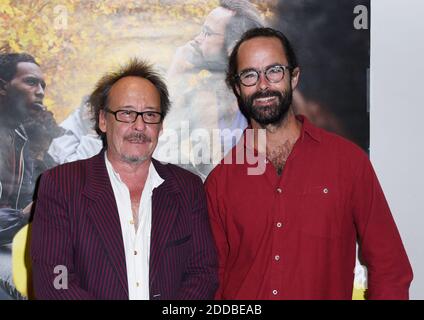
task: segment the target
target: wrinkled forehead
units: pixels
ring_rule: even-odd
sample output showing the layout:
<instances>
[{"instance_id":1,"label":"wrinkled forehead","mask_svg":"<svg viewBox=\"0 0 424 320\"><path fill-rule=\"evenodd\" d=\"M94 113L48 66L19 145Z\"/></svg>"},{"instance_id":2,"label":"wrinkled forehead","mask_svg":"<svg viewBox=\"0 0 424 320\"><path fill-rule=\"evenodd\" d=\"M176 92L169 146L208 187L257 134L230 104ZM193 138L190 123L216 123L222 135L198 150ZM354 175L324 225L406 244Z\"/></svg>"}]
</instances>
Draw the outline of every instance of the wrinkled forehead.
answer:
<instances>
[{"instance_id":1,"label":"wrinkled forehead","mask_svg":"<svg viewBox=\"0 0 424 320\"><path fill-rule=\"evenodd\" d=\"M139 77L129 76L121 79L116 82L111 88L108 97L108 103L109 107L122 106L132 106L136 107L141 106L160 106L160 95L158 90L153 83L146 79Z\"/></svg>"}]
</instances>

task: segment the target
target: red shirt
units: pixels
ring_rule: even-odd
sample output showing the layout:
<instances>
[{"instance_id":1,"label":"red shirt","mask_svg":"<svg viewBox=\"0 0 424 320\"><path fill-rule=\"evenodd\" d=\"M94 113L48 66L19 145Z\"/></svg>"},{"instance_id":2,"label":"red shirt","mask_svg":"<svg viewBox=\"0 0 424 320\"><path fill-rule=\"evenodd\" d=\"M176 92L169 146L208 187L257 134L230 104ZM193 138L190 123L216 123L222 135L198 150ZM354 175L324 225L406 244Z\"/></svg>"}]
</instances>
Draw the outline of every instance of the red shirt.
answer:
<instances>
[{"instance_id":1,"label":"red shirt","mask_svg":"<svg viewBox=\"0 0 424 320\"><path fill-rule=\"evenodd\" d=\"M282 175L278 176L274 167L266 158L260 158L266 167L263 175L247 175L247 167L256 167L247 163L235 164L236 152L252 152L245 144L237 151L236 146L232 151L233 164L220 164L211 173L206 182L210 220L219 255L220 285L216 295L217 299L351 299L352 295L357 241L360 247L362 262L368 269L368 299L407 299L409 286L412 279L412 270L390 210L368 157L359 147L344 139L314 126L304 117L297 117L303 123L301 135L288 158Z\"/></svg>"}]
</instances>

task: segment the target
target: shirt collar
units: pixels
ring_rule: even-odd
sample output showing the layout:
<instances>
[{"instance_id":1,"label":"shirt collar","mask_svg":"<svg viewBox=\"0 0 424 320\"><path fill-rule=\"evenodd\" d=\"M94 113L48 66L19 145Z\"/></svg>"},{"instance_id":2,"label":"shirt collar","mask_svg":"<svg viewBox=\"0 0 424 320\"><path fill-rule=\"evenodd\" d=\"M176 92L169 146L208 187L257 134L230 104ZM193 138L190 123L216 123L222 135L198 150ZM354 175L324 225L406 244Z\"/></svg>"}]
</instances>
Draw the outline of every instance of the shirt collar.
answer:
<instances>
[{"instance_id":1,"label":"shirt collar","mask_svg":"<svg viewBox=\"0 0 424 320\"><path fill-rule=\"evenodd\" d=\"M317 142L321 142L322 138L322 135L319 128L315 126L303 115L296 115L296 119L300 121L302 124L301 136L299 137L303 140L306 133L309 137L310 137Z\"/></svg>"},{"instance_id":2,"label":"shirt collar","mask_svg":"<svg viewBox=\"0 0 424 320\"><path fill-rule=\"evenodd\" d=\"M146 180L146 184L144 185L150 185L152 190L157 187L161 185L165 180L159 175L154 166L152 162L150 162L148 175ZM107 151L105 151L104 154L105 159L106 167L109 173L113 175L113 177L121 183L123 183L118 172L116 172L107 157Z\"/></svg>"},{"instance_id":3,"label":"shirt collar","mask_svg":"<svg viewBox=\"0 0 424 320\"><path fill-rule=\"evenodd\" d=\"M310 122L306 116L302 115L296 115L296 119L302 123L302 125L300 137L301 141L303 141L306 133L306 135L307 135L315 141L319 143L322 141L322 135L319 128L315 126ZM248 149L254 149L247 143L246 134L246 130L248 129L252 129L251 124L249 124L247 128L245 130L243 135L244 139L243 140L244 146Z\"/></svg>"}]
</instances>

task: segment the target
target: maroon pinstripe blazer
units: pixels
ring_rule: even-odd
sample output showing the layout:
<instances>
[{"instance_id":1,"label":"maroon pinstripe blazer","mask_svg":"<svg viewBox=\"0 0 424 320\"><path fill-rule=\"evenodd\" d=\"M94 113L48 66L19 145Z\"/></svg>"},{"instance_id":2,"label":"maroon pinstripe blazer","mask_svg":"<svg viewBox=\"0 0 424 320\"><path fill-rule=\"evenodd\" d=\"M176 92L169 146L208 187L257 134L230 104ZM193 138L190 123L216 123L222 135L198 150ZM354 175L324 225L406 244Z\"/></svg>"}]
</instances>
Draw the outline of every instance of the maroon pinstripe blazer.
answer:
<instances>
[{"instance_id":1,"label":"maroon pinstripe blazer","mask_svg":"<svg viewBox=\"0 0 424 320\"><path fill-rule=\"evenodd\" d=\"M37 299L128 299L128 291L125 256L119 217L112 187L108 176L103 151L92 158L65 164L52 169L43 174L40 183L32 225L31 246L31 253L35 294ZM153 163L158 173L165 181L152 192L152 222L149 283L151 299L213 299L217 286L217 264L215 248L208 220L205 194L200 178L189 172L171 164L164 165L153 159ZM68 274L67 289L63 289L63 267L55 270L56 266L66 266ZM62 284L62 289L55 289L55 279L57 283Z\"/></svg>"}]
</instances>

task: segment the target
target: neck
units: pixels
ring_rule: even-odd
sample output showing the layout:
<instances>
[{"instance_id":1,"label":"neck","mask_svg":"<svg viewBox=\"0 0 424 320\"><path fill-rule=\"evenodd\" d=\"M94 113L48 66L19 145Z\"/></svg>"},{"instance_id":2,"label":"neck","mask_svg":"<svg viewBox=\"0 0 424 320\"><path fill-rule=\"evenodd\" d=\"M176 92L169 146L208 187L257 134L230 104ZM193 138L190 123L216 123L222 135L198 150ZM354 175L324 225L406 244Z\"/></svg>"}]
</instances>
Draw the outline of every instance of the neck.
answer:
<instances>
[{"instance_id":1,"label":"neck","mask_svg":"<svg viewBox=\"0 0 424 320\"><path fill-rule=\"evenodd\" d=\"M264 126L260 125L253 120L251 120L252 127L254 130L254 141L256 150L262 153L266 153L267 158L273 163L278 175L281 175L287 159L291 152L294 145L298 139L301 133L301 123L296 118L291 107L286 116L280 124L276 125L268 125ZM261 137L259 134L259 129L265 130L266 136L265 134L266 140L261 142Z\"/></svg>"},{"instance_id":2,"label":"neck","mask_svg":"<svg viewBox=\"0 0 424 320\"><path fill-rule=\"evenodd\" d=\"M134 224L135 231L137 232L138 227L139 223L139 209L141 196L146 182L149 171L149 167L151 162L151 158L149 158L144 161L140 163L130 163L123 160L119 158L115 158L111 153L107 153L107 156L114 169L119 175L121 179L126 185L129 191L130 195L132 213Z\"/></svg>"},{"instance_id":3,"label":"neck","mask_svg":"<svg viewBox=\"0 0 424 320\"><path fill-rule=\"evenodd\" d=\"M13 107L10 106L7 101L3 100L1 101L0 102L0 108L1 116L0 118L1 126L5 126L9 127L14 128L18 127L22 120L17 117L13 112Z\"/></svg>"},{"instance_id":4,"label":"neck","mask_svg":"<svg viewBox=\"0 0 424 320\"><path fill-rule=\"evenodd\" d=\"M261 125L251 118L251 125L255 132L255 148L259 147L258 133L260 129L265 130L266 134L266 149L272 148L275 146L280 146L285 144L289 141L290 142L296 142L300 135L302 125L296 118L292 108L290 108L287 113L284 119L278 124Z\"/></svg>"},{"instance_id":5,"label":"neck","mask_svg":"<svg viewBox=\"0 0 424 320\"><path fill-rule=\"evenodd\" d=\"M127 184L132 184L133 181L137 181L141 184L143 184L147 178L149 168L151 161L151 157L142 162L138 163L131 163L123 160L114 156L111 152L107 152L107 157L109 161L114 169L120 176L123 181Z\"/></svg>"}]
</instances>

